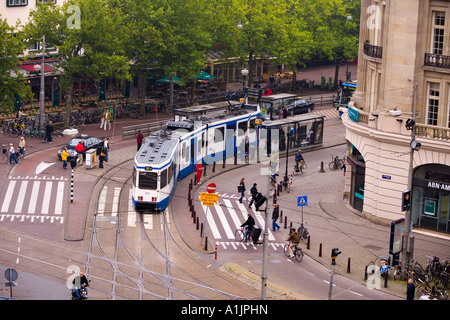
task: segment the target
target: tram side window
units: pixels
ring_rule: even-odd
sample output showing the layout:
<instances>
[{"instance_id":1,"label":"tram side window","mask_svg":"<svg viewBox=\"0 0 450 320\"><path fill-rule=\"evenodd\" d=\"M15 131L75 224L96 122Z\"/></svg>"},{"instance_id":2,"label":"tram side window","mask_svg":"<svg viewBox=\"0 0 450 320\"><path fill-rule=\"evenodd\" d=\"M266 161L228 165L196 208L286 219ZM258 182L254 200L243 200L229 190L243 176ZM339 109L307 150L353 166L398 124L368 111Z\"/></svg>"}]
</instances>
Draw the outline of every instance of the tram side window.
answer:
<instances>
[{"instance_id":1,"label":"tram side window","mask_svg":"<svg viewBox=\"0 0 450 320\"><path fill-rule=\"evenodd\" d=\"M153 190L157 189L157 183L158 177L157 173L153 172L141 172L139 176L139 188L144 189L148 189Z\"/></svg>"},{"instance_id":2,"label":"tram side window","mask_svg":"<svg viewBox=\"0 0 450 320\"><path fill-rule=\"evenodd\" d=\"M133 186L136 186L136 177L137 171L136 173L136 169L134 166L133 170L132 179Z\"/></svg>"},{"instance_id":3,"label":"tram side window","mask_svg":"<svg viewBox=\"0 0 450 320\"><path fill-rule=\"evenodd\" d=\"M224 128L222 127L220 128L216 128L214 131L214 142L217 143L215 142L220 142L224 140Z\"/></svg>"},{"instance_id":4,"label":"tram side window","mask_svg":"<svg viewBox=\"0 0 450 320\"><path fill-rule=\"evenodd\" d=\"M239 123L238 124L238 134L237 132L238 136L240 136L245 135L247 132L248 125L247 121L243 121Z\"/></svg>"},{"instance_id":5,"label":"tram side window","mask_svg":"<svg viewBox=\"0 0 450 320\"><path fill-rule=\"evenodd\" d=\"M165 170L161 172L160 177L160 187L161 189L165 187L168 183L168 177L167 175L168 171L166 168Z\"/></svg>"}]
</instances>

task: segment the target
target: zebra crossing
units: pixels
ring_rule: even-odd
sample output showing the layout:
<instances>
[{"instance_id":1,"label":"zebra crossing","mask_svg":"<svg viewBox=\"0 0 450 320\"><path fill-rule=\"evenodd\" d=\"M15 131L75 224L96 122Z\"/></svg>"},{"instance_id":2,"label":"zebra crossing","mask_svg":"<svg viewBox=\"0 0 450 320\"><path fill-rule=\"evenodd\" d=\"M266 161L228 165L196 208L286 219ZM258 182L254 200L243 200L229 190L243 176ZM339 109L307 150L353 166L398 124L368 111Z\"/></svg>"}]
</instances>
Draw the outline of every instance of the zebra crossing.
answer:
<instances>
[{"instance_id":1,"label":"zebra crossing","mask_svg":"<svg viewBox=\"0 0 450 320\"><path fill-rule=\"evenodd\" d=\"M113 224L117 224L117 219L119 211L119 200L121 188L104 186L100 194L97 210L97 219L101 221L107 221ZM139 226L138 213L135 211L132 199L132 188L122 191L128 193L128 196L125 195L127 202L125 211L120 211L123 222L126 226L134 228ZM143 214L142 219L144 228L148 230L154 230L158 229L163 231L164 226L164 222L162 219L166 218L169 223L169 219L168 215L156 214Z\"/></svg>"},{"instance_id":2,"label":"zebra crossing","mask_svg":"<svg viewBox=\"0 0 450 320\"><path fill-rule=\"evenodd\" d=\"M337 110L334 108L329 108L325 109L316 109L311 112L313 114L324 116L325 116L325 120L330 119L339 118L339 114Z\"/></svg>"},{"instance_id":3,"label":"zebra crossing","mask_svg":"<svg viewBox=\"0 0 450 320\"><path fill-rule=\"evenodd\" d=\"M1 205L0 214L0 222L36 222L63 223L64 219L63 215L64 209L63 207L67 178L63 177L47 176L8 176L6 191Z\"/></svg>"},{"instance_id":4,"label":"zebra crossing","mask_svg":"<svg viewBox=\"0 0 450 320\"><path fill-rule=\"evenodd\" d=\"M214 241L224 247L231 247L235 249L243 244L236 242L235 233L236 229L240 229L240 226L246 221L248 212L254 217L256 225L263 229L264 229L265 223L264 212L255 211L253 206L249 209L245 200L243 204L239 202L239 197L235 195L230 195L226 193L220 194L219 192L219 203L214 204L214 206L202 206L205 217L206 226L212 234ZM276 239L270 226L268 235L269 242L272 242L272 246L277 246L280 244L274 243ZM261 231L260 240L262 242L263 233Z\"/></svg>"}]
</instances>

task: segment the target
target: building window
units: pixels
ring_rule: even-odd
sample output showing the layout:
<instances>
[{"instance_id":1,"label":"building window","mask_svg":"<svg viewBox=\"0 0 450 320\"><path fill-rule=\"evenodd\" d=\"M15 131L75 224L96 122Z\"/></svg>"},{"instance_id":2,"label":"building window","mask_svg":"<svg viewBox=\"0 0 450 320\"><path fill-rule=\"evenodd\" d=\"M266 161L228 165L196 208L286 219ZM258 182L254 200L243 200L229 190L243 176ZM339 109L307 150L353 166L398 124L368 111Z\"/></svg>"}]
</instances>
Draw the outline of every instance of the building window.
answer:
<instances>
[{"instance_id":1,"label":"building window","mask_svg":"<svg viewBox=\"0 0 450 320\"><path fill-rule=\"evenodd\" d=\"M443 54L444 42L444 36L445 16L445 12L438 11L434 11L433 14L433 27L432 36L431 47L432 53L441 55Z\"/></svg>"},{"instance_id":2,"label":"building window","mask_svg":"<svg viewBox=\"0 0 450 320\"><path fill-rule=\"evenodd\" d=\"M437 125L438 118L439 100L439 83L429 83L428 86L427 107L427 124L430 125Z\"/></svg>"},{"instance_id":3,"label":"building window","mask_svg":"<svg viewBox=\"0 0 450 320\"><path fill-rule=\"evenodd\" d=\"M43 3L47 3L47 0L37 0L38 3L38 1ZM57 2L57 0L51 0L51 3L52 1L55 5Z\"/></svg>"},{"instance_id":4,"label":"building window","mask_svg":"<svg viewBox=\"0 0 450 320\"><path fill-rule=\"evenodd\" d=\"M7 0L7 6L9 7L20 6L24 6L28 5L28 0Z\"/></svg>"}]
</instances>

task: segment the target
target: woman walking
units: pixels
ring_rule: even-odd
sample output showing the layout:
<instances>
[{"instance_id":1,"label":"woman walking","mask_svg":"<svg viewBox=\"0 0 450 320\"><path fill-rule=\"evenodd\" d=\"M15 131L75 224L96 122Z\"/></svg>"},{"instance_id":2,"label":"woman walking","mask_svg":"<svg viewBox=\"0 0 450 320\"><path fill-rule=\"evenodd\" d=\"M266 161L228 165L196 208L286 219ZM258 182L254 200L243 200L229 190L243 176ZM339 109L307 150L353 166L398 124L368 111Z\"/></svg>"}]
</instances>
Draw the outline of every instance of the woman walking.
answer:
<instances>
[{"instance_id":1,"label":"woman walking","mask_svg":"<svg viewBox=\"0 0 450 320\"><path fill-rule=\"evenodd\" d=\"M242 203L242 199L243 200L246 189L245 188L245 184L244 182L245 178L242 178L240 181L238 188L238 192L242 193L241 194L241 198L240 196L239 202Z\"/></svg>"}]
</instances>

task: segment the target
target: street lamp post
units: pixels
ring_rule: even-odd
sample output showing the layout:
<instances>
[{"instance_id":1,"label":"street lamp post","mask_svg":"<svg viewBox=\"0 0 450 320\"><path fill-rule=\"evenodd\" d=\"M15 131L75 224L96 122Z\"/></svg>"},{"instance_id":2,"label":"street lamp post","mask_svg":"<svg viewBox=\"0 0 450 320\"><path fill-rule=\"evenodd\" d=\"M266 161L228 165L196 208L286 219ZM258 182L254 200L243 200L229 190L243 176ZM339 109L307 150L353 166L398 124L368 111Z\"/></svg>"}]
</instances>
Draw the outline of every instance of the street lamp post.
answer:
<instances>
[{"instance_id":1,"label":"street lamp post","mask_svg":"<svg viewBox=\"0 0 450 320\"><path fill-rule=\"evenodd\" d=\"M249 70L248 70L245 68L241 70L241 72L243 79L243 91L245 91L246 84L246 80L248 73L249 75Z\"/></svg>"},{"instance_id":2,"label":"street lamp post","mask_svg":"<svg viewBox=\"0 0 450 320\"><path fill-rule=\"evenodd\" d=\"M40 70L40 84L39 105L39 126L40 130L44 130L44 114L45 86L45 35L43 35L42 44L42 58L40 67L37 63L34 67L36 71Z\"/></svg>"}]
</instances>

